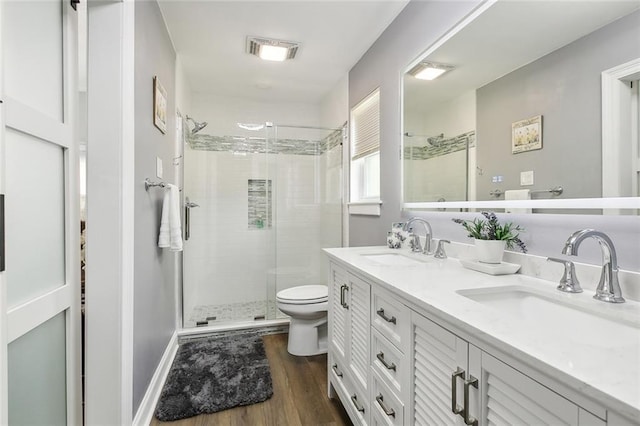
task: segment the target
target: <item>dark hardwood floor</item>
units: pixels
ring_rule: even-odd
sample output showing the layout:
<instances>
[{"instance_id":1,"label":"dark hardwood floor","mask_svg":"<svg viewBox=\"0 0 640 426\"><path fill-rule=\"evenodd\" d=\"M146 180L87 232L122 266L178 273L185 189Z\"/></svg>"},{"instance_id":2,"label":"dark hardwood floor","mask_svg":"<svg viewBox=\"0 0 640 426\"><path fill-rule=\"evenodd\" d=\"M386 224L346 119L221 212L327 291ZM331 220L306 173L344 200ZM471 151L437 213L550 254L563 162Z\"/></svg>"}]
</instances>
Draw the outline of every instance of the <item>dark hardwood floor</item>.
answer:
<instances>
[{"instance_id":1,"label":"dark hardwood floor","mask_svg":"<svg viewBox=\"0 0 640 426\"><path fill-rule=\"evenodd\" d=\"M208 415L202 415L175 422L161 422L154 418L150 425L200 426L209 425L232 426L276 426L321 425L331 426L352 425L339 400L332 400L327 397L327 355L321 355L310 357L294 357L287 352L287 334L275 334L263 336L266 353L270 364L273 386L273 396L265 402L231 409Z\"/></svg>"}]
</instances>

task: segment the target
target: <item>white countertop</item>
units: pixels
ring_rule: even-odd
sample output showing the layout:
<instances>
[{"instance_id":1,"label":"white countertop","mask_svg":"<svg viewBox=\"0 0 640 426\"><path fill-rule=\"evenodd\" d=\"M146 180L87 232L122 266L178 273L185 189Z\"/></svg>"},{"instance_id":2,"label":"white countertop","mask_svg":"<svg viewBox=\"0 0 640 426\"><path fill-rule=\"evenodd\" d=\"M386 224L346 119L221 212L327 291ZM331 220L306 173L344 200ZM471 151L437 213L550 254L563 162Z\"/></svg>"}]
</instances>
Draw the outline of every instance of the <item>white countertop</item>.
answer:
<instances>
[{"instance_id":1,"label":"white countertop","mask_svg":"<svg viewBox=\"0 0 640 426\"><path fill-rule=\"evenodd\" d=\"M339 248L324 249L332 259L357 269L359 274L401 297L416 307L464 332L483 343L509 354L531 368L551 377L595 402L627 417L640 419L640 334L618 331L615 324L589 333L576 333L575 327L561 318L550 318L542 311L539 324L479 303L456 292L463 289L478 289L490 287L517 286L525 288L564 304L575 305L625 322L640 329L640 303L631 300L621 304L611 304L592 299L594 292L586 289L581 294L568 294L555 290L556 283L519 274L492 276L464 268L457 259L438 260L428 255L426 263L400 267L381 265L362 255L377 253L396 253L424 260L426 256L382 247Z\"/></svg>"}]
</instances>

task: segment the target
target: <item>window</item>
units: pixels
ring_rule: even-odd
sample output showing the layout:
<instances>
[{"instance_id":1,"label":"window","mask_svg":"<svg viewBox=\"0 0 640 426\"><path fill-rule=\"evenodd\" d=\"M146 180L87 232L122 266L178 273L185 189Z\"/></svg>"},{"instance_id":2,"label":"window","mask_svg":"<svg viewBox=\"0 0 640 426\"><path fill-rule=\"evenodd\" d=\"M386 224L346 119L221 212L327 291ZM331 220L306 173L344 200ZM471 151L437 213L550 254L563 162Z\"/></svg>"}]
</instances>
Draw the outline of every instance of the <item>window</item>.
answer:
<instances>
[{"instance_id":1,"label":"window","mask_svg":"<svg viewBox=\"0 0 640 426\"><path fill-rule=\"evenodd\" d=\"M350 198L352 203L367 203L376 204L379 211L380 185L380 157L379 148L380 144L379 129L379 91L378 89L352 109L351 114L351 194ZM370 214L360 212L358 214Z\"/></svg>"}]
</instances>

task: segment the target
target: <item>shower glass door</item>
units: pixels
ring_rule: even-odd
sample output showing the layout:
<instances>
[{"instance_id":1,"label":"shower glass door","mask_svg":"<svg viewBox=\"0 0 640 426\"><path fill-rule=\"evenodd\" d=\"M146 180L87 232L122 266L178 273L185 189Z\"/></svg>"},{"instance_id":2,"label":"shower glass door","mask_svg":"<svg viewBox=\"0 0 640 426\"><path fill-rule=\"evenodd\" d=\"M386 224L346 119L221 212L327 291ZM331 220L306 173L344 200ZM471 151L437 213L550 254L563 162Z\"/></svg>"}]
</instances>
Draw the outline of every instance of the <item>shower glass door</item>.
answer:
<instances>
[{"instance_id":1,"label":"shower glass door","mask_svg":"<svg viewBox=\"0 0 640 426\"><path fill-rule=\"evenodd\" d=\"M304 285L326 285L328 265L326 255L322 252L322 248L342 246L342 152L343 130L278 125L274 127L273 150L276 151L273 174L277 183L277 193L274 201L275 209L275 269L269 272L269 291L270 305L274 303L277 292L292 287ZM286 316L276 309L276 317L280 318Z\"/></svg>"},{"instance_id":2,"label":"shower glass door","mask_svg":"<svg viewBox=\"0 0 640 426\"><path fill-rule=\"evenodd\" d=\"M276 308L276 295L278 291L294 286L326 283L326 258L321 248L341 246L342 232L342 130L265 125L244 125L240 128L234 123L226 128L211 126L187 138L184 156L184 196L200 206L190 210L190 237L184 244L183 327L212 326L232 323L237 324L285 317Z\"/></svg>"},{"instance_id":3,"label":"shower glass door","mask_svg":"<svg viewBox=\"0 0 640 426\"><path fill-rule=\"evenodd\" d=\"M274 187L268 153L268 139L271 129L263 125L247 125L242 128L231 122L228 126L210 126L194 135L188 134L184 152L184 196L200 207L189 209L189 238L184 244L183 322L184 328L261 320L267 317L266 291L265 278L268 270L273 268L273 216L272 195Z\"/></svg>"}]
</instances>

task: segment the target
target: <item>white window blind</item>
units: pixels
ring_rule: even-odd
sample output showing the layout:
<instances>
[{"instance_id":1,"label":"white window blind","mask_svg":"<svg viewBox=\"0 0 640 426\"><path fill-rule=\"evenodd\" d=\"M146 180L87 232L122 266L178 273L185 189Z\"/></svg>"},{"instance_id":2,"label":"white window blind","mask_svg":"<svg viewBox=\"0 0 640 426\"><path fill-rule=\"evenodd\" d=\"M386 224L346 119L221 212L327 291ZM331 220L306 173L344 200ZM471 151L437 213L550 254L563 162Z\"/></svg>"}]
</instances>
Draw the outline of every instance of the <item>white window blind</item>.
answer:
<instances>
[{"instance_id":1,"label":"white window blind","mask_svg":"<svg viewBox=\"0 0 640 426\"><path fill-rule=\"evenodd\" d=\"M379 133L380 110L379 105L379 91L377 90L355 107L352 111L351 123L353 127L352 134L352 152L351 157L353 161L379 151L380 140Z\"/></svg>"}]
</instances>

